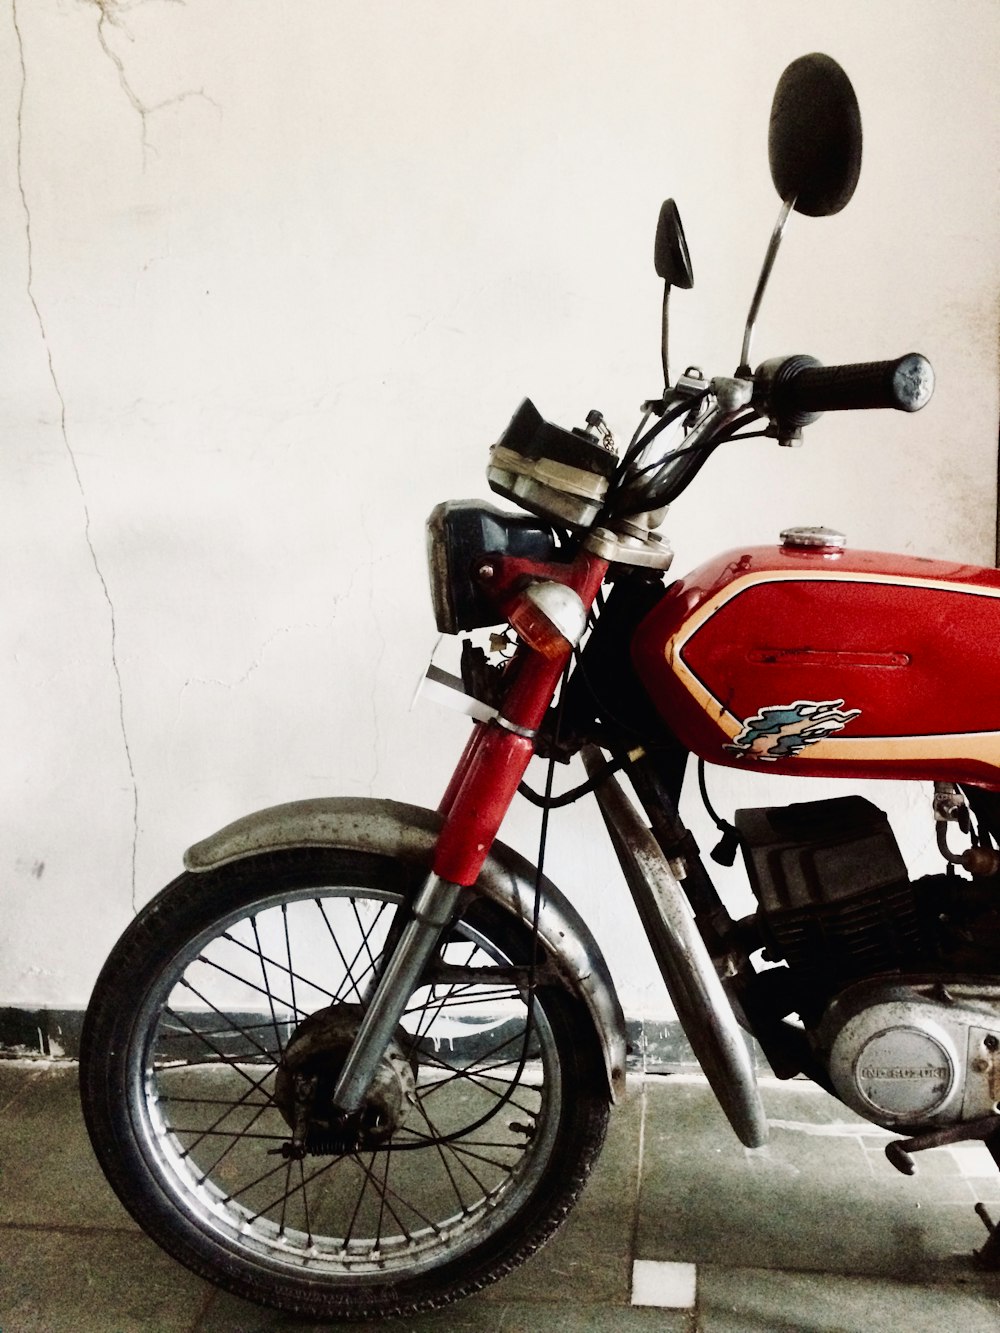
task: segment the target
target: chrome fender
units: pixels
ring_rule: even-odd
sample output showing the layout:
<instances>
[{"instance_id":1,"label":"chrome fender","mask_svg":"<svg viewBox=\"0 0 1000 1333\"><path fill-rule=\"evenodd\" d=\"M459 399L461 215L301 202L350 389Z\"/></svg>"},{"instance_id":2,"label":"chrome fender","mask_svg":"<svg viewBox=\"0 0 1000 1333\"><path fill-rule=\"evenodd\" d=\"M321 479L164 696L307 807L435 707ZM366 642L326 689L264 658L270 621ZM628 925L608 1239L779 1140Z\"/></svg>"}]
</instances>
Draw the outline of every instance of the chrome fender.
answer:
<instances>
[{"instance_id":1,"label":"chrome fender","mask_svg":"<svg viewBox=\"0 0 1000 1333\"><path fill-rule=\"evenodd\" d=\"M442 821L441 815L423 808L392 801L352 797L308 799L270 807L245 816L190 847L183 857L187 871L202 873L254 855L305 847L330 848L376 853L429 867ZM614 1102L624 1093L626 1044L624 1017L610 973L599 947L579 913L553 883L542 876L538 935L565 985L583 1001L591 1017L604 1055L611 1097ZM533 919L536 869L528 860L500 842L495 842L476 883L476 890L512 912L530 927Z\"/></svg>"}]
</instances>

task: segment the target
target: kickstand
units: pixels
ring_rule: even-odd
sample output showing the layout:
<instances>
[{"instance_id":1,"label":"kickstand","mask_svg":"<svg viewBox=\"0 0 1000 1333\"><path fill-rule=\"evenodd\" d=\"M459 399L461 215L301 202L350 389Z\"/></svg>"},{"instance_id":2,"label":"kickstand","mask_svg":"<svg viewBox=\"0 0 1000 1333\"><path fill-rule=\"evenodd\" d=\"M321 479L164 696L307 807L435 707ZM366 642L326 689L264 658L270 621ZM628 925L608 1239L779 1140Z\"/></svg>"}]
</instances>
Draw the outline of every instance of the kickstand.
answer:
<instances>
[{"instance_id":1,"label":"kickstand","mask_svg":"<svg viewBox=\"0 0 1000 1333\"><path fill-rule=\"evenodd\" d=\"M975 1211L984 1223L989 1233L988 1239L982 1247L974 1252L974 1256L977 1266L988 1271L1000 1271L1000 1226L992 1222L984 1204L980 1202L975 1205Z\"/></svg>"},{"instance_id":2,"label":"kickstand","mask_svg":"<svg viewBox=\"0 0 1000 1333\"><path fill-rule=\"evenodd\" d=\"M887 1159L903 1174L913 1175L917 1167L910 1154L931 1148L976 1139L983 1141L995 1164L1000 1168L1000 1129L996 1115L926 1133L907 1140L895 1140L885 1147ZM1000 1224L992 1221L982 1202L975 1205L975 1211L985 1225L989 1234L985 1244L973 1254L979 1268L991 1271L1000 1271Z\"/></svg>"}]
</instances>

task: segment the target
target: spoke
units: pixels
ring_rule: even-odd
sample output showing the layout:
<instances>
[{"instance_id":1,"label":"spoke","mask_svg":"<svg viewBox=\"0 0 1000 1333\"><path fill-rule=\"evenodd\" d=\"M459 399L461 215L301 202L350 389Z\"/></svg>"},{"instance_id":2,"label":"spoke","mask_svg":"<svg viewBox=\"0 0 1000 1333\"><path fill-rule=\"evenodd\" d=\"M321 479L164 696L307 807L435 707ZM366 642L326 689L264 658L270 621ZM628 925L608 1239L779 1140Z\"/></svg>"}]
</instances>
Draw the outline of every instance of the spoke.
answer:
<instances>
[{"instance_id":1,"label":"spoke","mask_svg":"<svg viewBox=\"0 0 1000 1333\"><path fill-rule=\"evenodd\" d=\"M288 965L288 974L291 987L293 1012L297 1014L300 1012L296 1001L295 986L295 976L292 966L290 937L289 936L287 903L283 902L281 908Z\"/></svg>"},{"instance_id":2,"label":"spoke","mask_svg":"<svg viewBox=\"0 0 1000 1333\"><path fill-rule=\"evenodd\" d=\"M170 1125L170 1132L175 1135L182 1135L187 1134L198 1135L200 1139L212 1137L230 1137L258 1141L272 1141L288 1143L288 1134L274 1134L257 1131L252 1133L248 1129L241 1131L218 1129L210 1129L204 1130L197 1127L187 1127ZM181 1155L186 1157L190 1155L191 1149L185 1149ZM209 1171L219 1164L217 1160Z\"/></svg>"},{"instance_id":3,"label":"spoke","mask_svg":"<svg viewBox=\"0 0 1000 1333\"><path fill-rule=\"evenodd\" d=\"M375 1237L376 1247L380 1248L381 1244L384 1216L386 1211L392 1211L385 1197L384 1190L379 1190L379 1207L377 1223L375 1229ZM383 1174L383 1185L387 1182L392 1158L392 1147L391 1140L384 1158Z\"/></svg>"},{"instance_id":4,"label":"spoke","mask_svg":"<svg viewBox=\"0 0 1000 1333\"><path fill-rule=\"evenodd\" d=\"M308 1194L304 1187L305 1182L304 1177L304 1165L300 1158L298 1165L302 1202L305 1219L305 1227L307 1238L309 1245L313 1245L312 1227L310 1217Z\"/></svg>"},{"instance_id":5,"label":"spoke","mask_svg":"<svg viewBox=\"0 0 1000 1333\"><path fill-rule=\"evenodd\" d=\"M267 1215L275 1206L283 1200L304 1189L309 1184L319 1176L330 1170L332 1166L347 1159L342 1155L333 1158L308 1177L304 1176L300 1184L291 1190L286 1189L284 1193L277 1196L266 1206L257 1210L251 1217L249 1221L256 1221L259 1217ZM282 1162L245 1184L237 1191L229 1194L227 1200L238 1199L240 1195L264 1183L285 1169L286 1163Z\"/></svg>"},{"instance_id":6,"label":"spoke","mask_svg":"<svg viewBox=\"0 0 1000 1333\"><path fill-rule=\"evenodd\" d=\"M222 1016L228 1018L224 1026L216 1028L202 1028L198 1030L206 1036L220 1037L233 1032L247 1033L272 1030L272 1023L265 1021L258 1023L245 1023L237 1027L230 1016ZM160 1035L163 1042L187 1039L187 1032L162 1031Z\"/></svg>"},{"instance_id":7,"label":"spoke","mask_svg":"<svg viewBox=\"0 0 1000 1333\"><path fill-rule=\"evenodd\" d=\"M286 1213L288 1200L290 1196L289 1185L291 1177L293 1164L290 1158L286 1163L285 1182L285 1191L281 1201L281 1209L278 1227L278 1235L283 1237L285 1230Z\"/></svg>"},{"instance_id":8,"label":"spoke","mask_svg":"<svg viewBox=\"0 0 1000 1333\"><path fill-rule=\"evenodd\" d=\"M224 1105L228 1108L220 1114L213 1123L200 1132L200 1136L183 1150L182 1156L187 1157L198 1147L203 1138L215 1133L221 1134L244 1135L255 1124L265 1110L270 1109L273 1104L270 1100L264 1103L251 1103L247 1100L253 1092L259 1091L263 1083L271 1075L270 1071L248 1089L235 1101L223 1102L214 1100L206 1104L217 1105ZM237 1109L253 1109L257 1112L242 1131L222 1130L218 1127ZM174 1134L183 1132L171 1126ZM189 1102L198 1102L193 1097ZM209 1170L213 1170L217 1162Z\"/></svg>"},{"instance_id":9,"label":"spoke","mask_svg":"<svg viewBox=\"0 0 1000 1333\"><path fill-rule=\"evenodd\" d=\"M205 1038L203 1034L185 1020L181 1014L168 1007L163 1012L177 1022L187 1027L191 1034L203 1041L207 1048L219 1058L220 1063L231 1069L247 1081L250 1085L252 1090L257 1090L268 1076L270 1068L261 1079L255 1080L245 1073L238 1060L226 1055ZM270 1062L273 1069L273 1057L268 1056Z\"/></svg>"},{"instance_id":10,"label":"spoke","mask_svg":"<svg viewBox=\"0 0 1000 1333\"><path fill-rule=\"evenodd\" d=\"M264 988L266 992L276 1041L279 1052L283 1057L284 1047L278 1025L275 1011L274 1002L258 932L256 915L250 918L256 947L256 952L260 962Z\"/></svg>"},{"instance_id":11,"label":"spoke","mask_svg":"<svg viewBox=\"0 0 1000 1333\"><path fill-rule=\"evenodd\" d=\"M248 989L258 994L269 997L272 993L242 975L227 968L213 959L202 954L195 960L208 967L214 969L222 974L235 980ZM189 985L183 978L182 984ZM283 1004L287 1004L287 1001L279 1000ZM218 938L231 938L225 935ZM290 1006L294 1012L294 1003ZM240 943L233 939L232 943ZM258 1026L267 1026L265 1023ZM250 947L243 945L244 949Z\"/></svg>"},{"instance_id":12,"label":"spoke","mask_svg":"<svg viewBox=\"0 0 1000 1333\"><path fill-rule=\"evenodd\" d=\"M464 1215L468 1210L465 1200L458 1186L444 1150L445 1146L439 1140L439 1135L427 1114L425 1109L422 1105L418 1108L426 1123L441 1162L454 1192L460 1208ZM485 1195L486 1191L470 1169L459 1159L458 1163L473 1179Z\"/></svg>"},{"instance_id":13,"label":"spoke","mask_svg":"<svg viewBox=\"0 0 1000 1333\"><path fill-rule=\"evenodd\" d=\"M318 897L315 901L344 969L344 980L333 999L342 1001L346 999L344 992L345 985L352 986L359 1002L363 1002L363 994L359 986L372 972L373 966L366 969L356 981L352 971L365 947L365 933L355 905L354 913L358 928L362 931L363 941L359 946L350 962L346 958L326 913L325 904ZM382 903L366 935L371 936L389 905Z\"/></svg>"},{"instance_id":14,"label":"spoke","mask_svg":"<svg viewBox=\"0 0 1000 1333\"><path fill-rule=\"evenodd\" d=\"M373 1177L370 1168L374 1161L373 1154L368 1168L364 1166L359 1156L355 1156L355 1160L362 1169L362 1179L350 1221L345 1231L344 1240L345 1246L350 1244L356 1223L358 1219L365 1196L368 1190L369 1179Z\"/></svg>"},{"instance_id":15,"label":"spoke","mask_svg":"<svg viewBox=\"0 0 1000 1333\"><path fill-rule=\"evenodd\" d=\"M232 1137L232 1141L210 1165L202 1169L202 1181L209 1179L233 1149L247 1137L261 1137L257 1135L250 1136L249 1132L268 1108L261 1108L253 1117L248 1125L241 1131L229 1131ZM227 1132L219 1130L219 1134ZM208 1136L203 1134L202 1138Z\"/></svg>"},{"instance_id":16,"label":"spoke","mask_svg":"<svg viewBox=\"0 0 1000 1333\"><path fill-rule=\"evenodd\" d=\"M457 1141L450 1139L445 1139L441 1146L449 1149L478 1184L485 1190L464 1159L467 1158L473 1161L492 1166L505 1173L508 1177L513 1175L513 1169L506 1160L493 1157L483 1152L473 1151L464 1140ZM523 1156L524 1146L512 1143L508 1145L494 1145L500 1148L505 1147L516 1150Z\"/></svg>"},{"instance_id":17,"label":"spoke","mask_svg":"<svg viewBox=\"0 0 1000 1333\"><path fill-rule=\"evenodd\" d=\"M493 990L487 989L478 984L479 983L455 983L453 991L442 998L441 1009L456 1009L502 1003L522 1002L520 994L516 989L507 987ZM426 1001L414 1005L407 1013L416 1012ZM434 983L434 987L447 983Z\"/></svg>"},{"instance_id":18,"label":"spoke","mask_svg":"<svg viewBox=\"0 0 1000 1333\"><path fill-rule=\"evenodd\" d=\"M412 1239L411 1234L393 1206L393 1201L412 1213L422 1223L435 1232L439 1229L437 1224L423 1213L412 1203L405 1199L385 1181L380 1184L375 1177L373 1171L362 1163L358 1155L354 1154L351 1159L360 1169L366 1178L366 1182L370 1182L383 1200L387 1209L395 1219L401 1231L408 1239ZM374 1162L375 1154L371 1154Z\"/></svg>"},{"instance_id":19,"label":"spoke","mask_svg":"<svg viewBox=\"0 0 1000 1333\"><path fill-rule=\"evenodd\" d=\"M219 1098L182 1096L158 1090L157 1095L157 1100L162 1103L181 1104L189 1104L206 1106L222 1106L233 1107L239 1105L249 1108L266 1108L273 1105L272 1101L260 1103L245 1100L249 1093L247 1093L235 1103L229 1098Z\"/></svg>"},{"instance_id":20,"label":"spoke","mask_svg":"<svg viewBox=\"0 0 1000 1333\"><path fill-rule=\"evenodd\" d=\"M301 972L291 973L287 964L283 963L267 954L260 953L261 960L289 976L294 998L294 982L296 977L306 987L312 989L331 1000L335 1000L337 996L327 987L313 980ZM226 931L221 937L236 947L245 950L254 956L258 956L258 950L230 933ZM225 974L232 976L261 993L270 995L270 990L266 991L243 978L238 973L229 972ZM212 964L222 971L227 972L220 964ZM269 985L265 972L265 985Z\"/></svg>"},{"instance_id":21,"label":"spoke","mask_svg":"<svg viewBox=\"0 0 1000 1333\"><path fill-rule=\"evenodd\" d=\"M382 915L381 910L366 932L359 913L356 899L352 897L350 901L358 929L361 936L361 943L351 962L349 974L358 994L359 1000L363 1002L363 996L358 983L365 980L377 970L377 960L370 947L369 942L375 926ZM353 978L353 968L362 952L366 953L369 961L368 967L362 972L357 983Z\"/></svg>"},{"instance_id":22,"label":"spoke","mask_svg":"<svg viewBox=\"0 0 1000 1333\"><path fill-rule=\"evenodd\" d=\"M274 1061L273 1053L269 1051L248 1032L235 1023L231 1016L227 1015L205 996L185 977L181 979L180 984L193 993L209 1010L229 1022L229 1030L244 1037L263 1055ZM176 1015L176 1011L170 1011Z\"/></svg>"}]
</instances>

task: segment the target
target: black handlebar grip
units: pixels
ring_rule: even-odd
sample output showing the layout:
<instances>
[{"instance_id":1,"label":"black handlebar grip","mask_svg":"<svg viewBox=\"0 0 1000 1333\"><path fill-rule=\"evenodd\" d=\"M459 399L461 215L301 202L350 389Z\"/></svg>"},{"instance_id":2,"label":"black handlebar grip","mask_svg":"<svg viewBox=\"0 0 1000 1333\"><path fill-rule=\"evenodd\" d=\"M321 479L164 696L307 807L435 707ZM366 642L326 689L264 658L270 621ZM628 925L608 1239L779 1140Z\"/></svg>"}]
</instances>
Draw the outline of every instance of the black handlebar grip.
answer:
<instances>
[{"instance_id":1,"label":"black handlebar grip","mask_svg":"<svg viewBox=\"0 0 1000 1333\"><path fill-rule=\"evenodd\" d=\"M770 363L769 406L775 416L796 416L834 410L889 408L910 412L918 411L929 401L934 389L933 370L928 360L920 354L912 353L893 360L845 365L823 366L806 356L784 359L780 364Z\"/></svg>"}]
</instances>

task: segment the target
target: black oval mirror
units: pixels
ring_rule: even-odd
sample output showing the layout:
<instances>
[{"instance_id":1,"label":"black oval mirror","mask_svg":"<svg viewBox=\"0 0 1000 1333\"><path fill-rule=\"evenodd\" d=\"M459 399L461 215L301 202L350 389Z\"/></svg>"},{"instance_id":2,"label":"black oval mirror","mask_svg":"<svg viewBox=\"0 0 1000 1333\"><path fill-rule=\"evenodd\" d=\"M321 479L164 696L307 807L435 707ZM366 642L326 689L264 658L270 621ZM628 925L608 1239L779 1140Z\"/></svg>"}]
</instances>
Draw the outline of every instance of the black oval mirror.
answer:
<instances>
[{"instance_id":1,"label":"black oval mirror","mask_svg":"<svg viewBox=\"0 0 1000 1333\"><path fill-rule=\"evenodd\" d=\"M793 201L795 211L811 216L828 216L840 211L851 199L860 174L862 139L860 111L854 90L845 72L831 57L816 52L797 59L786 68L778 82L771 108L768 149L772 180L783 202Z\"/></svg>"},{"instance_id":2,"label":"black oval mirror","mask_svg":"<svg viewBox=\"0 0 1000 1333\"><path fill-rule=\"evenodd\" d=\"M661 206L657 225L654 250L655 271L668 285L689 290L693 284L693 274L685 237L678 210L673 199L667 199Z\"/></svg>"}]
</instances>

